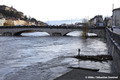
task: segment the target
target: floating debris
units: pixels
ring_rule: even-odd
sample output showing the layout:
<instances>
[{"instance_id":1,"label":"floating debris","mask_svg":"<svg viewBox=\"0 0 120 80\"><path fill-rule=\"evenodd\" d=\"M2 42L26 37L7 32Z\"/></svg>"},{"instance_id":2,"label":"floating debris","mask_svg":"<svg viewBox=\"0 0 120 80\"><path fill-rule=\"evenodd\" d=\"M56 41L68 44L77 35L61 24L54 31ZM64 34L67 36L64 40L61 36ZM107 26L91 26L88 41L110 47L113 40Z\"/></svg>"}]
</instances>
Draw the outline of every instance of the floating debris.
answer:
<instances>
[{"instance_id":1,"label":"floating debris","mask_svg":"<svg viewBox=\"0 0 120 80\"><path fill-rule=\"evenodd\" d=\"M89 60L98 61L102 61L113 60L112 56L110 55L95 55L97 56L93 55L90 56L86 55L87 56L84 55L80 56L78 55L73 57L78 59L85 60Z\"/></svg>"},{"instance_id":2,"label":"floating debris","mask_svg":"<svg viewBox=\"0 0 120 80\"><path fill-rule=\"evenodd\" d=\"M99 69L92 69L88 68L76 67L69 67L67 68L78 69L86 70L95 71L99 71Z\"/></svg>"}]
</instances>

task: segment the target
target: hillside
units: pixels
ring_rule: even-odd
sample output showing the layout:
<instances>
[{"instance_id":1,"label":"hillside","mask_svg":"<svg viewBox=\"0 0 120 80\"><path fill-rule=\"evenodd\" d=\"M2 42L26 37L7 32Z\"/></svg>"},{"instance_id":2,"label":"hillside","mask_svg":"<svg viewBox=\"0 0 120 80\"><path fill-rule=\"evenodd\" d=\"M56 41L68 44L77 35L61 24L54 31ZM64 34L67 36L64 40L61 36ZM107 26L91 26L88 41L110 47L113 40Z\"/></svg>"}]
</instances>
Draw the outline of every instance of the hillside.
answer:
<instances>
[{"instance_id":1,"label":"hillside","mask_svg":"<svg viewBox=\"0 0 120 80\"><path fill-rule=\"evenodd\" d=\"M28 17L24 15L24 13L19 11L12 7L9 7L5 5L0 5L0 17L2 15L4 18L9 19L18 20L18 19L27 21L31 22L35 22L35 24L41 24L39 25L43 24L41 25L47 25L47 24L41 21L38 21L34 18L28 18Z\"/></svg>"},{"instance_id":2,"label":"hillside","mask_svg":"<svg viewBox=\"0 0 120 80\"><path fill-rule=\"evenodd\" d=\"M5 18L10 18L21 19L25 19L25 17L23 13L16 10L15 8L6 6L4 5L0 5L0 13L2 13Z\"/></svg>"}]
</instances>

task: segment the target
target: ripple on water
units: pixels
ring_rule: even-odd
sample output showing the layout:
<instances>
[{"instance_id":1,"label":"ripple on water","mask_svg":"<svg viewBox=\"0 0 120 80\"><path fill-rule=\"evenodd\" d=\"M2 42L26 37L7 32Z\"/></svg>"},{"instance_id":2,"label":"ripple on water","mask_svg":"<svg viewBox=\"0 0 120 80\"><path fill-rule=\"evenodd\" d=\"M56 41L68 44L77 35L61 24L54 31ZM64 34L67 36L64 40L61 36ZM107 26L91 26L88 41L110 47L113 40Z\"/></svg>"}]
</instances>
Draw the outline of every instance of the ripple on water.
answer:
<instances>
[{"instance_id":1,"label":"ripple on water","mask_svg":"<svg viewBox=\"0 0 120 80\"><path fill-rule=\"evenodd\" d=\"M32 80L36 77L40 78L43 80L47 80L51 79L51 80L55 77L60 75L70 70L70 69L66 67L75 66L79 66L78 64L78 60L76 59L63 57L66 56L73 56L77 55L77 51L79 47L81 50L81 55L90 55L107 54L107 48L105 43L100 38L84 39L80 37L52 37L47 36L41 37L37 36L39 37L2 37L1 35L0 40L0 63L0 79L4 77L5 77L5 80ZM105 62L104 63L89 61L80 61L80 65L81 67L94 68L99 68L101 72L106 71L104 72L108 72L110 71L110 67L109 63ZM45 75L48 75L48 78L45 78ZM1 62L4 62L4 64L1 64ZM22 78L25 77L24 79Z\"/></svg>"}]
</instances>

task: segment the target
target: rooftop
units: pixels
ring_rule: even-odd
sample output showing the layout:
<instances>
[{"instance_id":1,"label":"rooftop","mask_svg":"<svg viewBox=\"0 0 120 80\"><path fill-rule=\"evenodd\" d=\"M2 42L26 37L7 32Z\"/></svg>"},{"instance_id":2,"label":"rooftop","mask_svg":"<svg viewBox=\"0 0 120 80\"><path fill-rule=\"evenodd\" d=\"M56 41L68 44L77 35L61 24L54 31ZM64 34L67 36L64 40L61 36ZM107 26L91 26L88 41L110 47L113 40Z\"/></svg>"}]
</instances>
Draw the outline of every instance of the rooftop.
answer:
<instances>
[{"instance_id":1,"label":"rooftop","mask_svg":"<svg viewBox=\"0 0 120 80\"><path fill-rule=\"evenodd\" d=\"M120 10L120 8L115 8L117 9L113 9L113 11L118 10Z\"/></svg>"}]
</instances>

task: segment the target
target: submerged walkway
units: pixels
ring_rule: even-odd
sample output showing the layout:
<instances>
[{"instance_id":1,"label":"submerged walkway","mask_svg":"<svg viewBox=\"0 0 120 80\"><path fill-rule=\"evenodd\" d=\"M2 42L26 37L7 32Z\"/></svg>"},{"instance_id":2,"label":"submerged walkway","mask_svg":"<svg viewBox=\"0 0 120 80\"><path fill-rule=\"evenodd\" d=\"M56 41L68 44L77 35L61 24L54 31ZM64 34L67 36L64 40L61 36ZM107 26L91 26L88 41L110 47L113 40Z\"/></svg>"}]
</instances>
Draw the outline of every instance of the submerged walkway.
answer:
<instances>
[{"instance_id":1,"label":"submerged walkway","mask_svg":"<svg viewBox=\"0 0 120 80\"><path fill-rule=\"evenodd\" d=\"M113 74L105 73L98 72L85 70L77 69L73 69L73 70L53 80L120 80L120 74L119 76L114 74L113 76Z\"/></svg>"}]
</instances>

